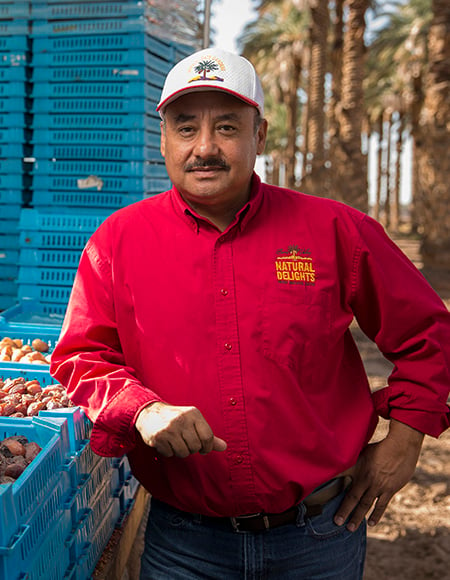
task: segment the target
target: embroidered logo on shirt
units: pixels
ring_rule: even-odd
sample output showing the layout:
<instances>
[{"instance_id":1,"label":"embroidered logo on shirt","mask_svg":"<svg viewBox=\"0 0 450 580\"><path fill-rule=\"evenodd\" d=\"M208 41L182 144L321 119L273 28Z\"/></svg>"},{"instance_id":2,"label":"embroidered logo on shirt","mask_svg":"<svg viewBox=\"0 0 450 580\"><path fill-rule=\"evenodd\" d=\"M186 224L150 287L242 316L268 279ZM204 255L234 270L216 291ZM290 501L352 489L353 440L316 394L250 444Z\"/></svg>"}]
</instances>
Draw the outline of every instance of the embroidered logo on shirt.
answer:
<instances>
[{"instance_id":1,"label":"embroidered logo on shirt","mask_svg":"<svg viewBox=\"0 0 450 580\"><path fill-rule=\"evenodd\" d=\"M309 249L302 249L295 245L288 247L288 251L282 250L276 250L275 269L277 280L282 283L314 285L316 281L316 273L312 257L311 258Z\"/></svg>"},{"instance_id":2,"label":"embroidered logo on shirt","mask_svg":"<svg viewBox=\"0 0 450 580\"><path fill-rule=\"evenodd\" d=\"M194 64L190 67L189 71L193 71L196 75L188 81L189 83L199 81L207 81L207 80L223 82L224 79L213 74L208 76L208 74L217 71L225 71L225 65L218 57L208 55L200 61Z\"/></svg>"}]
</instances>

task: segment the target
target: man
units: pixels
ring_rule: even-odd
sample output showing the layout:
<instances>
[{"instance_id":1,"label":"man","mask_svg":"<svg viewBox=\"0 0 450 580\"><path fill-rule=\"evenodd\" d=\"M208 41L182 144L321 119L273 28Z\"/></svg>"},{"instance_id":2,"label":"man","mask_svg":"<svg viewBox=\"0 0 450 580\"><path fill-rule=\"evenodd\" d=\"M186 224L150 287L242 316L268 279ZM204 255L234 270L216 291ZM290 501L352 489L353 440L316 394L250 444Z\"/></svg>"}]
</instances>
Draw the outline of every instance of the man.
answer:
<instances>
[{"instance_id":1,"label":"man","mask_svg":"<svg viewBox=\"0 0 450 580\"><path fill-rule=\"evenodd\" d=\"M83 252L59 343L53 353L51 371L94 422L91 444L97 454L109 456L128 454L135 475L153 496L141 569L141 579L248 578L354 580L362 577L365 550L365 516L375 526L392 497L413 475L424 433L437 437L449 424L448 396L450 356L450 316L440 299L375 221L343 204L263 184L253 170L256 156L263 153L267 130L260 82L250 62L236 55L212 48L194 54L177 64L167 76L158 109L161 115L161 149L174 189L115 212L93 235ZM394 366L388 387L371 394L361 360L349 329L353 316ZM389 435L379 443L368 445L380 415L390 419Z\"/></svg>"}]
</instances>

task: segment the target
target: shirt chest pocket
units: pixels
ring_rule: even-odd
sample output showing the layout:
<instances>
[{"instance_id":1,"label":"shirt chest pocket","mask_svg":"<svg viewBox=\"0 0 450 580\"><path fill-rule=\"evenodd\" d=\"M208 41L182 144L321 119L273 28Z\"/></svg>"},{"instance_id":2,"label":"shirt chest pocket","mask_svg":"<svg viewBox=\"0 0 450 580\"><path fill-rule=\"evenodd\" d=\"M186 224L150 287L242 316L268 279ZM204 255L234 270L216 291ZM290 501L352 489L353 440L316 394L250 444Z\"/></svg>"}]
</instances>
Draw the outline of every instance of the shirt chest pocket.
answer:
<instances>
[{"instance_id":1,"label":"shirt chest pocket","mask_svg":"<svg viewBox=\"0 0 450 580\"><path fill-rule=\"evenodd\" d=\"M264 356L283 366L287 366L300 371L310 377L317 374L318 368L325 359L331 330L331 314L328 294L318 291L315 287L285 284L278 288L272 288L266 289L263 302L262 315L262 332L263 352Z\"/></svg>"}]
</instances>

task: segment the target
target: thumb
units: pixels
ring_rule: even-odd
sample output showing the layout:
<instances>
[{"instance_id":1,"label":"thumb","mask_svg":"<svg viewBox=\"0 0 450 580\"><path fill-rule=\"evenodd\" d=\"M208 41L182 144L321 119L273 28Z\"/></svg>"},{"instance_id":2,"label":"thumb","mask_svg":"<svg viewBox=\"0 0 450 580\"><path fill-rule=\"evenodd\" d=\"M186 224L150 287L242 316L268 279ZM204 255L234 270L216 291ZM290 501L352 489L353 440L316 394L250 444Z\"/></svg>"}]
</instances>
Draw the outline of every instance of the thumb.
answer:
<instances>
[{"instance_id":1,"label":"thumb","mask_svg":"<svg viewBox=\"0 0 450 580\"><path fill-rule=\"evenodd\" d=\"M227 447L227 443L222 439L215 436L214 435L213 447L213 451L225 451Z\"/></svg>"}]
</instances>

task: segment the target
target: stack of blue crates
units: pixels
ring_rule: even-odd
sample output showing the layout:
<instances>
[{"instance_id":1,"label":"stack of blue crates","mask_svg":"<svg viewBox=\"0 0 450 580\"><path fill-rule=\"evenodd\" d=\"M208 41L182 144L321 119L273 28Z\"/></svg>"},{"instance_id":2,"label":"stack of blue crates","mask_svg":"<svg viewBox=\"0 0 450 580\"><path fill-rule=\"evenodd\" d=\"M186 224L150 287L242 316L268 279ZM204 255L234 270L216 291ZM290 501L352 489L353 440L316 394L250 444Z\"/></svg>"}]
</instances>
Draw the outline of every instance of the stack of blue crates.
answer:
<instances>
[{"instance_id":1,"label":"stack of blue crates","mask_svg":"<svg viewBox=\"0 0 450 580\"><path fill-rule=\"evenodd\" d=\"M28 153L26 143L29 138L29 98L30 94L29 71L30 50L28 33L30 12L30 2L0 1L0 309L7 308L16 302L17 294L16 280L18 271L19 235L18 226L21 207L27 200L26 195L30 177L27 171L27 163L24 159Z\"/></svg>"},{"instance_id":2,"label":"stack of blue crates","mask_svg":"<svg viewBox=\"0 0 450 580\"><path fill-rule=\"evenodd\" d=\"M82 248L96 227L111 213L121 207L171 188L160 149L160 119L155 110L166 74L175 63L193 49L156 38L147 32L152 7L142 0L78 1L31 0L32 80L32 155L35 160L32 175L32 209L24 209L21 213L18 299L31 298L46 304L49 310L60 311L65 309Z\"/></svg>"}]
</instances>

